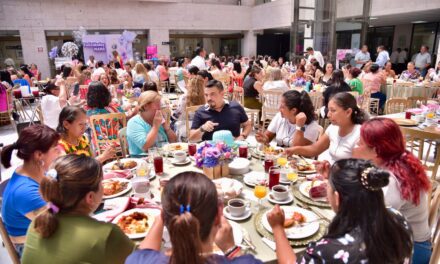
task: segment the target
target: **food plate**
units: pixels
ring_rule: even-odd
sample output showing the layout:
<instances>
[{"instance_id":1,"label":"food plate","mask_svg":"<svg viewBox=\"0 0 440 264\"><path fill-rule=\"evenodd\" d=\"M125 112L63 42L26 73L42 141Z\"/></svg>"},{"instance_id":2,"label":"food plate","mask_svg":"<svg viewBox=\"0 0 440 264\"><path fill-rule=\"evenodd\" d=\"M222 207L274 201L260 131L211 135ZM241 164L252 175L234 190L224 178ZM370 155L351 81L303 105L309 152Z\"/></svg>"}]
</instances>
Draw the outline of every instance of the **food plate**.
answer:
<instances>
[{"instance_id":1,"label":"food plate","mask_svg":"<svg viewBox=\"0 0 440 264\"><path fill-rule=\"evenodd\" d=\"M326 197L318 198L311 198L309 192L312 186L312 182L314 182L314 186L317 186L325 182L318 180L314 181L306 181L302 183L301 184L299 187L301 194L307 197L312 200L316 201L327 202L327 198Z\"/></svg>"},{"instance_id":2,"label":"food plate","mask_svg":"<svg viewBox=\"0 0 440 264\"><path fill-rule=\"evenodd\" d=\"M119 162L117 160L106 164L103 167L104 171L113 171L130 170L134 173L140 166L143 163L147 164L146 163L144 160L135 158L125 158L119 160L120 164L121 164L125 167L121 168L122 167L117 168L115 167L117 162Z\"/></svg>"},{"instance_id":3,"label":"food plate","mask_svg":"<svg viewBox=\"0 0 440 264\"><path fill-rule=\"evenodd\" d=\"M116 217L111 223L118 225L125 234L131 239L136 239L143 238L146 236L154 221L156 216L161 213L159 209L147 208L135 208L124 212ZM128 216L135 217L137 213L138 217L144 215L148 218L142 222L140 221L135 221L131 224L127 224L130 222L127 218ZM123 221L119 221L124 218L126 219L125 228L123 226ZM137 228L139 230L134 230ZM126 230L133 230L129 231Z\"/></svg>"},{"instance_id":4,"label":"food plate","mask_svg":"<svg viewBox=\"0 0 440 264\"><path fill-rule=\"evenodd\" d=\"M239 181L234 179L228 178L219 178L212 181L215 183L219 197L223 197L224 201L227 201L231 199L235 198L240 195L243 189L243 184Z\"/></svg>"},{"instance_id":5,"label":"food plate","mask_svg":"<svg viewBox=\"0 0 440 264\"><path fill-rule=\"evenodd\" d=\"M188 152L188 143L184 143L178 142L180 143L173 143L167 144L162 147L163 151L168 152L172 152L180 150Z\"/></svg>"},{"instance_id":6,"label":"food plate","mask_svg":"<svg viewBox=\"0 0 440 264\"><path fill-rule=\"evenodd\" d=\"M277 156L282 154L283 152L284 154L284 150L282 147L274 146L264 146L264 149L261 149L257 147L252 150L252 156L253 156L260 159L260 158L264 158L267 155L272 155Z\"/></svg>"},{"instance_id":7,"label":"food plate","mask_svg":"<svg viewBox=\"0 0 440 264\"><path fill-rule=\"evenodd\" d=\"M313 235L319 231L320 225L319 221L315 221L313 220L317 220L318 216L312 212L295 206L280 206L284 211L286 219L292 218L294 213L298 213L304 216L304 221L307 222L314 221L314 222L309 223L302 226L295 224L291 227L285 228L285 232L288 239L301 239L306 238ZM273 233L267 219L267 214L271 211L268 211L263 214L262 220L262 224L265 229L271 233Z\"/></svg>"},{"instance_id":8,"label":"food plate","mask_svg":"<svg viewBox=\"0 0 440 264\"><path fill-rule=\"evenodd\" d=\"M188 156L183 162L177 161L177 160L173 158L171 161L172 164L177 166L181 166L186 165L192 162L191 161L191 160Z\"/></svg>"},{"instance_id":9,"label":"food plate","mask_svg":"<svg viewBox=\"0 0 440 264\"><path fill-rule=\"evenodd\" d=\"M308 159L304 159L297 157L295 159L290 161L290 165L291 167L296 169L299 174L311 174L316 173L316 168L314 164L312 163L316 160Z\"/></svg>"},{"instance_id":10,"label":"food plate","mask_svg":"<svg viewBox=\"0 0 440 264\"><path fill-rule=\"evenodd\" d=\"M108 199L120 196L130 191L132 187L131 181L123 178L110 178L112 179L107 179L102 181L104 192L103 200L104 199Z\"/></svg>"},{"instance_id":11,"label":"food plate","mask_svg":"<svg viewBox=\"0 0 440 264\"><path fill-rule=\"evenodd\" d=\"M396 122L398 125L403 126L417 126L418 124L419 123L415 120L402 118L392 118L392 120Z\"/></svg>"},{"instance_id":12,"label":"food plate","mask_svg":"<svg viewBox=\"0 0 440 264\"><path fill-rule=\"evenodd\" d=\"M258 182L267 180L267 178L264 172L259 172L253 171L244 175L244 176L243 180L245 184L249 186L254 187Z\"/></svg>"}]
</instances>

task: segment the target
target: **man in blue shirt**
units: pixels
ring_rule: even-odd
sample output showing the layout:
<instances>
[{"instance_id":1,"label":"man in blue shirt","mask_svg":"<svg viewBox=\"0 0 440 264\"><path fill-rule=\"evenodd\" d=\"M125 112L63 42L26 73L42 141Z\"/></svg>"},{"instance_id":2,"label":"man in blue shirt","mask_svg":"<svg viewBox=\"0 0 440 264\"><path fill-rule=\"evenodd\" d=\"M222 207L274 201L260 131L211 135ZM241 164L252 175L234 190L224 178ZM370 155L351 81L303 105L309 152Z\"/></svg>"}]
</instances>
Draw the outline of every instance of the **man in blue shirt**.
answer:
<instances>
[{"instance_id":1,"label":"man in blue shirt","mask_svg":"<svg viewBox=\"0 0 440 264\"><path fill-rule=\"evenodd\" d=\"M385 65L387 61L391 60L390 59L388 52L386 51L384 46L383 45L379 45L377 49L378 55L375 62L380 68L384 68Z\"/></svg>"},{"instance_id":2,"label":"man in blue shirt","mask_svg":"<svg viewBox=\"0 0 440 264\"><path fill-rule=\"evenodd\" d=\"M224 91L222 83L216 80L209 81L204 89L204 93L207 104L199 108L196 112L194 116L189 137L189 141L211 140L214 132L221 130L229 130L235 138L237 140L245 140L251 131L252 125L242 106L235 101L229 102L225 102L224 97ZM241 126L243 126L243 131L240 133Z\"/></svg>"}]
</instances>

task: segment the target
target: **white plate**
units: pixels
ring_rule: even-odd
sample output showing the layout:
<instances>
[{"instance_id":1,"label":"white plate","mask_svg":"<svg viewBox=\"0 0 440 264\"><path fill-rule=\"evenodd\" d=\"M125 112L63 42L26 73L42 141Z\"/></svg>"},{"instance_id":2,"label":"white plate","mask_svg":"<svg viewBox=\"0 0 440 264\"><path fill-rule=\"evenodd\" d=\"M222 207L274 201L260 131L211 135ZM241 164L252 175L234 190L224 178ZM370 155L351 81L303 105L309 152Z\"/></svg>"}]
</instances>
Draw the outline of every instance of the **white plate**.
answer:
<instances>
[{"instance_id":1,"label":"white plate","mask_svg":"<svg viewBox=\"0 0 440 264\"><path fill-rule=\"evenodd\" d=\"M124 158L119 160L121 161L119 162L135 161L137 164L137 166L129 170L132 171L134 173L139 168L142 163L145 163L146 165L146 161L142 159L134 158ZM113 161L109 163L108 163L103 166L103 170L106 171L121 171L119 170L112 170L112 166L118 161Z\"/></svg>"},{"instance_id":2,"label":"white plate","mask_svg":"<svg viewBox=\"0 0 440 264\"><path fill-rule=\"evenodd\" d=\"M181 162L177 161L174 157L171 161L172 164L175 165L179 166L186 165L190 163L191 163L191 159L188 157L184 160L186 161Z\"/></svg>"},{"instance_id":3,"label":"white plate","mask_svg":"<svg viewBox=\"0 0 440 264\"><path fill-rule=\"evenodd\" d=\"M263 180L267 180L267 178L264 172L260 172L252 171L244 175L244 177L243 180L245 184L250 186L254 187L257 182Z\"/></svg>"},{"instance_id":4,"label":"white plate","mask_svg":"<svg viewBox=\"0 0 440 264\"><path fill-rule=\"evenodd\" d=\"M109 178L111 179L106 179L101 182L104 182L102 183L111 181L126 182L127 184L127 188L118 193L112 195L106 196L104 194L103 199L109 199L123 195L130 191L132 189L132 185L131 181L123 178Z\"/></svg>"},{"instance_id":5,"label":"white plate","mask_svg":"<svg viewBox=\"0 0 440 264\"><path fill-rule=\"evenodd\" d=\"M243 184L239 181L235 179L227 178L219 178L212 181L215 183L217 190L219 193L219 195L222 194L223 199L226 201L235 198L240 195L243 189ZM218 191L222 191L224 193L221 193Z\"/></svg>"},{"instance_id":6,"label":"white plate","mask_svg":"<svg viewBox=\"0 0 440 264\"><path fill-rule=\"evenodd\" d=\"M265 157L265 152L257 147L258 148L254 148L252 152L253 153L255 157L260 158ZM284 148L277 146L276 146L270 146L276 150L280 150ZM285 152L282 152L278 154L272 154L276 157Z\"/></svg>"},{"instance_id":7,"label":"white plate","mask_svg":"<svg viewBox=\"0 0 440 264\"><path fill-rule=\"evenodd\" d=\"M152 226L156 216L161 213L159 209L147 208L136 208L129 210L122 213L115 218L112 222L112 223L117 225L118 221L123 217L121 216L126 216L131 214L135 212L145 213L148 217L147 224L148 222L148 228L146 232L133 234L126 234L130 239L134 239L143 238L145 237Z\"/></svg>"},{"instance_id":8,"label":"white plate","mask_svg":"<svg viewBox=\"0 0 440 264\"><path fill-rule=\"evenodd\" d=\"M252 215L252 212L250 208L248 207L247 207L245 212L242 216L236 217L238 216L233 216L229 213L228 206L225 206L223 210L223 214L227 219L235 221L240 221L244 220L248 218Z\"/></svg>"},{"instance_id":9,"label":"white plate","mask_svg":"<svg viewBox=\"0 0 440 264\"><path fill-rule=\"evenodd\" d=\"M300 227L296 227L294 226L289 228L285 228L285 232L288 239L301 239L309 237L319 231L320 224L318 220L314 222L310 223ZM286 218L291 217L295 211L304 215L307 221L312 221L318 219L317 215L310 211L294 206L280 206L284 211ZM262 217L262 224L265 229L272 233L272 229L269 224L267 219L267 215L269 211L267 211Z\"/></svg>"},{"instance_id":10,"label":"white plate","mask_svg":"<svg viewBox=\"0 0 440 264\"><path fill-rule=\"evenodd\" d=\"M314 198L310 197L309 192L309 191L311 188L312 181L306 181L302 183L301 184L299 187L299 191L305 196L315 201L320 201L327 202L327 198L326 197L318 198ZM315 180L314 186L317 186L323 183L323 181L317 180L316 182Z\"/></svg>"},{"instance_id":11,"label":"white plate","mask_svg":"<svg viewBox=\"0 0 440 264\"><path fill-rule=\"evenodd\" d=\"M308 163L313 165L314 168L315 166L315 169L306 171L301 171L297 170L298 174L312 174L316 173L316 169L315 165L313 164L315 161L316 160L304 158L304 161L298 157L297 159L300 163L302 162L303 164L305 159L305 161Z\"/></svg>"},{"instance_id":12,"label":"white plate","mask_svg":"<svg viewBox=\"0 0 440 264\"><path fill-rule=\"evenodd\" d=\"M183 151L187 152L188 150L188 143L184 143L180 142L178 143L170 143L163 146L162 145L162 150L165 151L171 152L178 151ZM176 146L180 146L181 148L177 150L176 147Z\"/></svg>"},{"instance_id":13,"label":"white plate","mask_svg":"<svg viewBox=\"0 0 440 264\"><path fill-rule=\"evenodd\" d=\"M294 199L293 195L290 192L287 199L282 201L276 200L274 197L272 192L270 192L268 196L268 200L272 203L277 204L287 204L291 203Z\"/></svg>"},{"instance_id":14,"label":"white plate","mask_svg":"<svg viewBox=\"0 0 440 264\"><path fill-rule=\"evenodd\" d=\"M227 166L229 166L230 174L237 175L241 175L247 173L249 170L250 162L249 160L245 158L241 158L237 157L238 158L234 158L232 162Z\"/></svg>"}]
</instances>

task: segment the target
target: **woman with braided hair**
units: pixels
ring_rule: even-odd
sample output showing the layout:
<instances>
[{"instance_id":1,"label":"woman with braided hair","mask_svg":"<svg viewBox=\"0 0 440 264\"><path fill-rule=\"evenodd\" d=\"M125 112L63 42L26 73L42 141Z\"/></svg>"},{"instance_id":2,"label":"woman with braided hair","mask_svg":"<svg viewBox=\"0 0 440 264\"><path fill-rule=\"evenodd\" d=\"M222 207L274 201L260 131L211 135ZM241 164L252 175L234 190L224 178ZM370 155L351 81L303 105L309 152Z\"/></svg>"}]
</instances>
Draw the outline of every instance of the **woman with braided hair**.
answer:
<instances>
[{"instance_id":1,"label":"woman with braided hair","mask_svg":"<svg viewBox=\"0 0 440 264\"><path fill-rule=\"evenodd\" d=\"M390 173L373 165L370 161L351 159L342 159L334 163L330 170L327 188L327 198L333 210L336 214L329 226L327 234L320 240L309 244L302 257L298 260L287 239L284 228L285 219L283 211L278 205L267 215L268 221L272 228L276 243L278 263L330 263L334 264L375 263L407 263L411 257L413 245L409 226L402 215L394 209L386 209L382 188L389 184Z\"/></svg>"},{"instance_id":2,"label":"woman with braided hair","mask_svg":"<svg viewBox=\"0 0 440 264\"><path fill-rule=\"evenodd\" d=\"M361 128L359 145L353 150L353 157L371 160L375 165L387 170L391 173L390 183L384 191L386 204L400 211L407 219L413 231L414 237L414 250L413 263L428 264L431 254L431 235L428 222L428 192L430 188L430 183L422 164L414 155L407 150L404 138L399 127L393 120L386 118L375 118L364 123Z\"/></svg>"}]
</instances>

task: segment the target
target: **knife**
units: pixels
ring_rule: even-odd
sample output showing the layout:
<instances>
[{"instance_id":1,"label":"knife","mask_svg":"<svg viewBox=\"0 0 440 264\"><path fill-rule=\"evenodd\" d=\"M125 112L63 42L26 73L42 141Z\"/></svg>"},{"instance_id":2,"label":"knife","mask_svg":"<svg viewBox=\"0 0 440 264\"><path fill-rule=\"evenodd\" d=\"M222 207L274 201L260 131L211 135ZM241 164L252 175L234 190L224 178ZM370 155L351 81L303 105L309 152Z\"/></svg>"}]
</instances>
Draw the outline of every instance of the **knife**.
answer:
<instances>
[{"instance_id":1,"label":"knife","mask_svg":"<svg viewBox=\"0 0 440 264\"><path fill-rule=\"evenodd\" d=\"M255 252L256 252L256 248L254 244L253 244L248 232L244 229L242 227L243 240L248 244L250 249Z\"/></svg>"}]
</instances>

